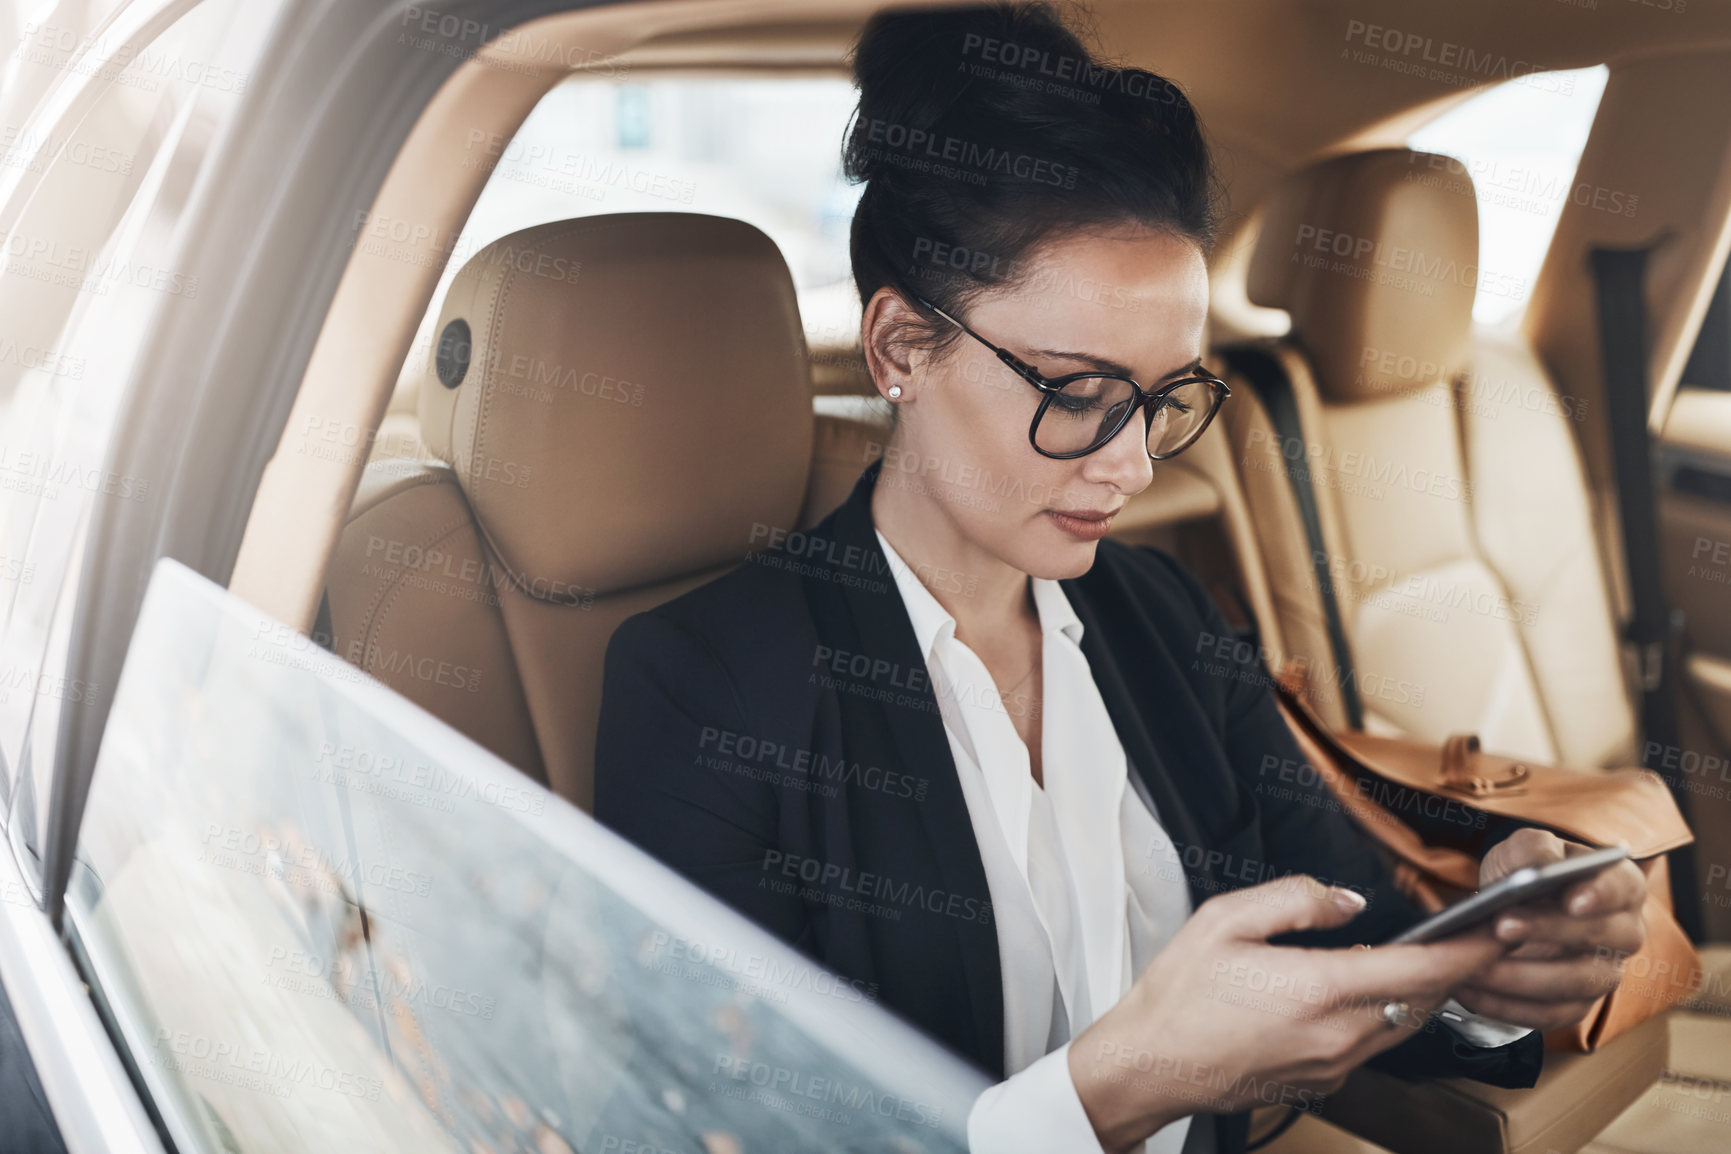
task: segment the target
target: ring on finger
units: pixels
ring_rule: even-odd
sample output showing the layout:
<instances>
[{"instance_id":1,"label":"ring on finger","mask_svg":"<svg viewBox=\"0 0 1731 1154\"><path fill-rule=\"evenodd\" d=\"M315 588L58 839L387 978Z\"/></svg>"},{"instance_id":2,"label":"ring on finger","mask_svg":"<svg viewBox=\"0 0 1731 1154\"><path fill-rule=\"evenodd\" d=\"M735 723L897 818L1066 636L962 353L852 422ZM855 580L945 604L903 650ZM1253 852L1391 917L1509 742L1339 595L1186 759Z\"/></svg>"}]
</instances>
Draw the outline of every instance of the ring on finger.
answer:
<instances>
[{"instance_id":1,"label":"ring on finger","mask_svg":"<svg viewBox=\"0 0 1731 1154\"><path fill-rule=\"evenodd\" d=\"M1391 999L1384 1002L1380 1009L1379 1016L1384 1023L1391 1027L1399 1027L1407 1025L1412 1017L1412 1009L1409 1003L1403 1000Z\"/></svg>"}]
</instances>

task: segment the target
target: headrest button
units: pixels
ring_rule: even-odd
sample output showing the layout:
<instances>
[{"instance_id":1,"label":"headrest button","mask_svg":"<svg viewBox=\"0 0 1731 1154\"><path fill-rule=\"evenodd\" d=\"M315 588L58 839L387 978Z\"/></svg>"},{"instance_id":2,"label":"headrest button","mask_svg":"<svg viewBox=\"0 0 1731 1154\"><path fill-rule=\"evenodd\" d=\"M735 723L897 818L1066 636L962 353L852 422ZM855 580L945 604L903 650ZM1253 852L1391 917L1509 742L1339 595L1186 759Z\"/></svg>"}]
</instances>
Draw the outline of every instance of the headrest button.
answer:
<instances>
[{"instance_id":1,"label":"headrest button","mask_svg":"<svg viewBox=\"0 0 1731 1154\"><path fill-rule=\"evenodd\" d=\"M435 365L438 378L445 387L451 389L458 387L464 378L470 362L471 352L471 331L465 320L458 318L449 322L441 332L436 352Z\"/></svg>"}]
</instances>

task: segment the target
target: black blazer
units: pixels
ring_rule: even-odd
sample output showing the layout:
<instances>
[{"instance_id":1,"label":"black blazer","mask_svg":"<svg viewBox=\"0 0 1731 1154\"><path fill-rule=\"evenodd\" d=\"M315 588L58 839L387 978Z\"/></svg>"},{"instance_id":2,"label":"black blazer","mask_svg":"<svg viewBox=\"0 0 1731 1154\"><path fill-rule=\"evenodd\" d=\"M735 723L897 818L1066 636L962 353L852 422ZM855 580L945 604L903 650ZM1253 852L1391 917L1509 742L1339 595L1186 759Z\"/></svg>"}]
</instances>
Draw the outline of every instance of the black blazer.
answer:
<instances>
[{"instance_id":1,"label":"black blazer","mask_svg":"<svg viewBox=\"0 0 1731 1154\"><path fill-rule=\"evenodd\" d=\"M714 581L621 624L607 650L596 758L596 817L831 970L877 992L878 1000L999 1079L1004 1076L1002 978L987 882L939 710L911 623L873 526L869 504L880 465L864 471L846 502L807 534L795 534ZM1306 945L1381 941L1418 919L1370 838L1340 811L1311 773L1276 707L1266 670L1187 571L1165 553L1105 539L1089 573L1060 582L1084 628L1081 646L1128 758L1180 853L1193 902L1288 873L1306 873L1364 893L1369 908L1342 930L1304 936ZM1407 1076L1458 1075L1513 1087L1533 1084L1542 1058L1538 1034L1497 1049L1476 1049L1435 1027L1382 1055L1378 1065ZM1248 1115L1221 1117L1217 1148L1225 1154L1244 1149Z\"/></svg>"}]
</instances>

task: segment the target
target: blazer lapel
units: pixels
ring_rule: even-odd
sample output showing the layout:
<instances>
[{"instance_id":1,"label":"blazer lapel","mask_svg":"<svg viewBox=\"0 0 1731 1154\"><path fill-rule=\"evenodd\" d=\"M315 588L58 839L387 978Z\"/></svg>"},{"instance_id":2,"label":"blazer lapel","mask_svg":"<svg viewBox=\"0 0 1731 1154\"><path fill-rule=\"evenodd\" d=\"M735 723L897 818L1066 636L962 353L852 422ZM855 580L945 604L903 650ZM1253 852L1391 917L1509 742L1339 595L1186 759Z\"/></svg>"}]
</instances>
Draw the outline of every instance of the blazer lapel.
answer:
<instances>
[{"instance_id":1,"label":"blazer lapel","mask_svg":"<svg viewBox=\"0 0 1731 1154\"><path fill-rule=\"evenodd\" d=\"M937 701L926 674L917 693L926 707L921 708L839 694L843 716L880 732L854 734L855 744L879 744L883 733L904 769L930 780L929 792L917 806L923 835L941 876L931 882L952 894L988 896L987 879ZM839 599L851 621L825 623L818 612L820 629L858 637L862 651L893 663L898 670L928 670L905 607L877 538L869 504L882 461L870 464L829 524L834 548L842 556L862 559L854 573L871 575L866 580L839 582L843 591ZM995 922L941 918L953 940L974 1025L970 1056L985 1069L1004 1077L1003 990ZM833 583L807 580L812 605L836 603ZM912 691L904 682L901 693Z\"/></svg>"}]
</instances>

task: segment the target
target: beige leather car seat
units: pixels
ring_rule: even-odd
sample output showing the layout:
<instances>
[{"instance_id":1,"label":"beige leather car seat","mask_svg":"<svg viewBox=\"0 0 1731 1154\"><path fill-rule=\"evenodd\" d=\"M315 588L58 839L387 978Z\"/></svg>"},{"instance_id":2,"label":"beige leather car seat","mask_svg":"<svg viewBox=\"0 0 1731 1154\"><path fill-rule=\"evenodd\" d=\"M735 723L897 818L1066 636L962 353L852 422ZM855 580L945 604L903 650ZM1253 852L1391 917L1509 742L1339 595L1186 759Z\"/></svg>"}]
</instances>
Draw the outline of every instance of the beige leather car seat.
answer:
<instances>
[{"instance_id":1,"label":"beige leather car seat","mask_svg":"<svg viewBox=\"0 0 1731 1154\"><path fill-rule=\"evenodd\" d=\"M455 278L440 310L436 341L419 392L419 433L436 462L389 460L369 464L326 583L335 651L584 808L591 806L594 741L605 645L619 622L727 571L777 527L793 527L804 496L813 435L804 345L792 280L775 245L755 227L694 213L602 215L538 226L500 239L478 252Z\"/></svg>"},{"instance_id":2,"label":"beige leather car seat","mask_svg":"<svg viewBox=\"0 0 1731 1154\"><path fill-rule=\"evenodd\" d=\"M863 469L881 455L892 431L888 402L877 399L875 392L871 397L851 395L815 397L813 446L806 492L797 524L801 530L812 527L830 513L848 496Z\"/></svg>"},{"instance_id":3,"label":"beige leather car seat","mask_svg":"<svg viewBox=\"0 0 1731 1154\"><path fill-rule=\"evenodd\" d=\"M1474 328L1472 310L1479 259L1476 203L1470 177L1448 159L1399 148L1333 158L1291 178L1267 203L1246 286L1252 302L1288 311L1292 332L1268 349L1286 371L1301 431L1296 439L1280 435L1254 388L1238 377L1225 415L1270 576L1283 648L1321 672L1318 704L1337 726L1346 720L1341 700L1327 685L1335 672L1318 574L1285 467L1296 457L1316 494L1325 554L1367 729L1440 740L1455 732L1477 732L1488 749L1570 764L1602 765L1634 759L1634 722L1575 434L1578 403L1561 397L1518 334Z\"/></svg>"}]
</instances>

